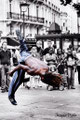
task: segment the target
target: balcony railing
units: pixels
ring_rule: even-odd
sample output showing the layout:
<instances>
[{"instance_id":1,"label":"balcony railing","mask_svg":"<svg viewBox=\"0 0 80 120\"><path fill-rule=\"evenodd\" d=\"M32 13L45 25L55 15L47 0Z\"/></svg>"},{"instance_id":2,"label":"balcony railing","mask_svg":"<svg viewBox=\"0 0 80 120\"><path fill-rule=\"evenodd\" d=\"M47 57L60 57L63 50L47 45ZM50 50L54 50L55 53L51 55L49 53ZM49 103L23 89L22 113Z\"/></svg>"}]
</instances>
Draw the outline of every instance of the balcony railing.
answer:
<instances>
[{"instance_id":1,"label":"balcony railing","mask_svg":"<svg viewBox=\"0 0 80 120\"><path fill-rule=\"evenodd\" d=\"M27 21L35 22L44 23L44 18L32 16L28 15L30 16L25 15L24 18L25 23ZM7 14L7 19L19 20L23 20L23 16L24 15L15 13L9 12Z\"/></svg>"},{"instance_id":2,"label":"balcony railing","mask_svg":"<svg viewBox=\"0 0 80 120\"><path fill-rule=\"evenodd\" d=\"M43 0L29 0L30 2L39 3L37 4L41 4L45 1Z\"/></svg>"}]
</instances>

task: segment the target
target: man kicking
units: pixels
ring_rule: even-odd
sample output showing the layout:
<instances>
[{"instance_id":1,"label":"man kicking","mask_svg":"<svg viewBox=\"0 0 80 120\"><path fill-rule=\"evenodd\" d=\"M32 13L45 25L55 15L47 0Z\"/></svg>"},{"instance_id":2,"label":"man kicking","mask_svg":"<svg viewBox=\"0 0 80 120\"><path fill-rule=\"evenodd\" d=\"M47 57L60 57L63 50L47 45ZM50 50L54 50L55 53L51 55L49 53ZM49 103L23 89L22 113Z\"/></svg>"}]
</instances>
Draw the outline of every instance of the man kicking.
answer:
<instances>
[{"instance_id":1,"label":"man kicking","mask_svg":"<svg viewBox=\"0 0 80 120\"><path fill-rule=\"evenodd\" d=\"M11 76L13 75L13 77L9 87L8 96L8 97L10 101L13 105L17 105L17 103L15 99L15 93L18 88L22 83L24 80L24 75L26 71L28 74L33 76L38 75L41 77L42 82L46 83L53 86L55 82L58 84L60 84L62 82L61 77L60 75L56 75L50 72L49 73L49 69L48 67L45 63L45 62L38 59L34 57L32 57L28 50L27 45L26 45L24 40L19 30L17 30L16 33L20 43L20 50L21 58L18 65L11 71L7 73ZM57 76L57 80L56 78Z\"/></svg>"}]
</instances>

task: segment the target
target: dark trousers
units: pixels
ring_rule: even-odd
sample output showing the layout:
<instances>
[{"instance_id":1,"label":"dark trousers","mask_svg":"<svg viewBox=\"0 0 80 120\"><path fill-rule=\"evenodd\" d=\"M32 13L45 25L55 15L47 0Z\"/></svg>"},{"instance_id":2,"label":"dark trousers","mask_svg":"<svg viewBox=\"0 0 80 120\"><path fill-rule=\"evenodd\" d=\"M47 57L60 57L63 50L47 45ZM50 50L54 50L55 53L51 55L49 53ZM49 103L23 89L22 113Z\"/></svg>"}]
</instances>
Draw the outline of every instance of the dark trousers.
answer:
<instances>
[{"instance_id":1,"label":"dark trousers","mask_svg":"<svg viewBox=\"0 0 80 120\"><path fill-rule=\"evenodd\" d=\"M12 80L9 87L8 96L10 96L14 97L16 91L21 84L22 84L24 77L25 72L23 70L19 70L15 72L13 76Z\"/></svg>"},{"instance_id":2,"label":"dark trousers","mask_svg":"<svg viewBox=\"0 0 80 120\"><path fill-rule=\"evenodd\" d=\"M10 82L10 78L8 74L7 75L8 70L9 72L10 66L6 65L2 65L1 70L1 89L7 91L9 87Z\"/></svg>"},{"instance_id":3,"label":"dark trousers","mask_svg":"<svg viewBox=\"0 0 80 120\"><path fill-rule=\"evenodd\" d=\"M78 76L78 81L80 85L80 66L77 66Z\"/></svg>"}]
</instances>

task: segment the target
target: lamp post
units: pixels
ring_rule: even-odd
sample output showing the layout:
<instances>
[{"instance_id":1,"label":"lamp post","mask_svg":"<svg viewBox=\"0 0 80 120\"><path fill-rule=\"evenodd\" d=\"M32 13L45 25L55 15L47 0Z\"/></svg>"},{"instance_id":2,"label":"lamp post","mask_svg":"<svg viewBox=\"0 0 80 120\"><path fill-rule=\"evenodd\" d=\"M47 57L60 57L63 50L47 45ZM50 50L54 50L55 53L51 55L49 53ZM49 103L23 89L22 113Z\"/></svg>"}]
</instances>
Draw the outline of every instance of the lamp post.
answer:
<instances>
[{"instance_id":1,"label":"lamp post","mask_svg":"<svg viewBox=\"0 0 80 120\"><path fill-rule=\"evenodd\" d=\"M39 5L36 6L37 10L36 9L37 16L37 22L38 20L38 15Z\"/></svg>"},{"instance_id":2,"label":"lamp post","mask_svg":"<svg viewBox=\"0 0 80 120\"><path fill-rule=\"evenodd\" d=\"M9 0L10 10L10 19L12 17L11 14L12 8L11 4L12 0Z\"/></svg>"},{"instance_id":3,"label":"lamp post","mask_svg":"<svg viewBox=\"0 0 80 120\"><path fill-rule=\"evenodd\" d=\"M2 31L0 31L0 44L1 42L1 37Z\"/></svg>"},{"instance_id":4,"label":"lamp post","mask_svg":"<svg viewBox=\"0 0 80 120\"><path fill-rule=\"evenodd\" d=\"M31 4L27 3L21 3L20 5L20 9L23 14L23 36L25 39L25 12L28 11L28 19L29 17L29 5Z\"/></svg>"},{"instance_id":5,"label":"lamp post","mask_svg":"<svg viewBox=\"0 0 80 120\"><path fill-rule=\"evenodd\" d=\"M12 7L12 3L11 5L12 0L9 0L10 12L10 20L12 17L12 13L11 15ZM10 36L12 33L12 23L10 23Z\"/></svg>"}]
</instances>

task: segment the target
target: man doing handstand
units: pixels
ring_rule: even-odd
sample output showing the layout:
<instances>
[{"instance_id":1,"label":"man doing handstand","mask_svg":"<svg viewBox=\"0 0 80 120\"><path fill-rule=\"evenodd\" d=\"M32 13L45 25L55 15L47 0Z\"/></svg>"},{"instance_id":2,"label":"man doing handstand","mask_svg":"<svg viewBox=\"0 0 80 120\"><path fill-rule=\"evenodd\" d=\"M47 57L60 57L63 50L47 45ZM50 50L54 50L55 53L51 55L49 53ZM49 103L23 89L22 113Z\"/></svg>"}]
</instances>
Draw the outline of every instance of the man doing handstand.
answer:
<instances>
[{"instance_id":1,"label":"man doing handstand","mask_svg":"<svg viewBox=\"0 0 80 120\"><path fill-rule=\"evenodd\" d=\"M7 73L11 76L13 75L13 77L9 87L8 96L8 97L10 101L13 105L17 105L17 103L15 99L15 93L18 88L22 83L24 79L24 75L26 71L28 74L33 76L38 75L41 77L42 82L46 83L53 86L56 81L58 84L62 82L61 80L61 76L59 76L61 75L57 76L57 82L56 79L56 75L52 73L49 72L49 68L48 67L45 63L45 62L38 59L34 57L32 57L28 50L28 49L22 36L19 30L17 30L16 33L18 38L20 42L20 50L21 58L18 65L11 71Z\"/></svg>"}]
</instances>

